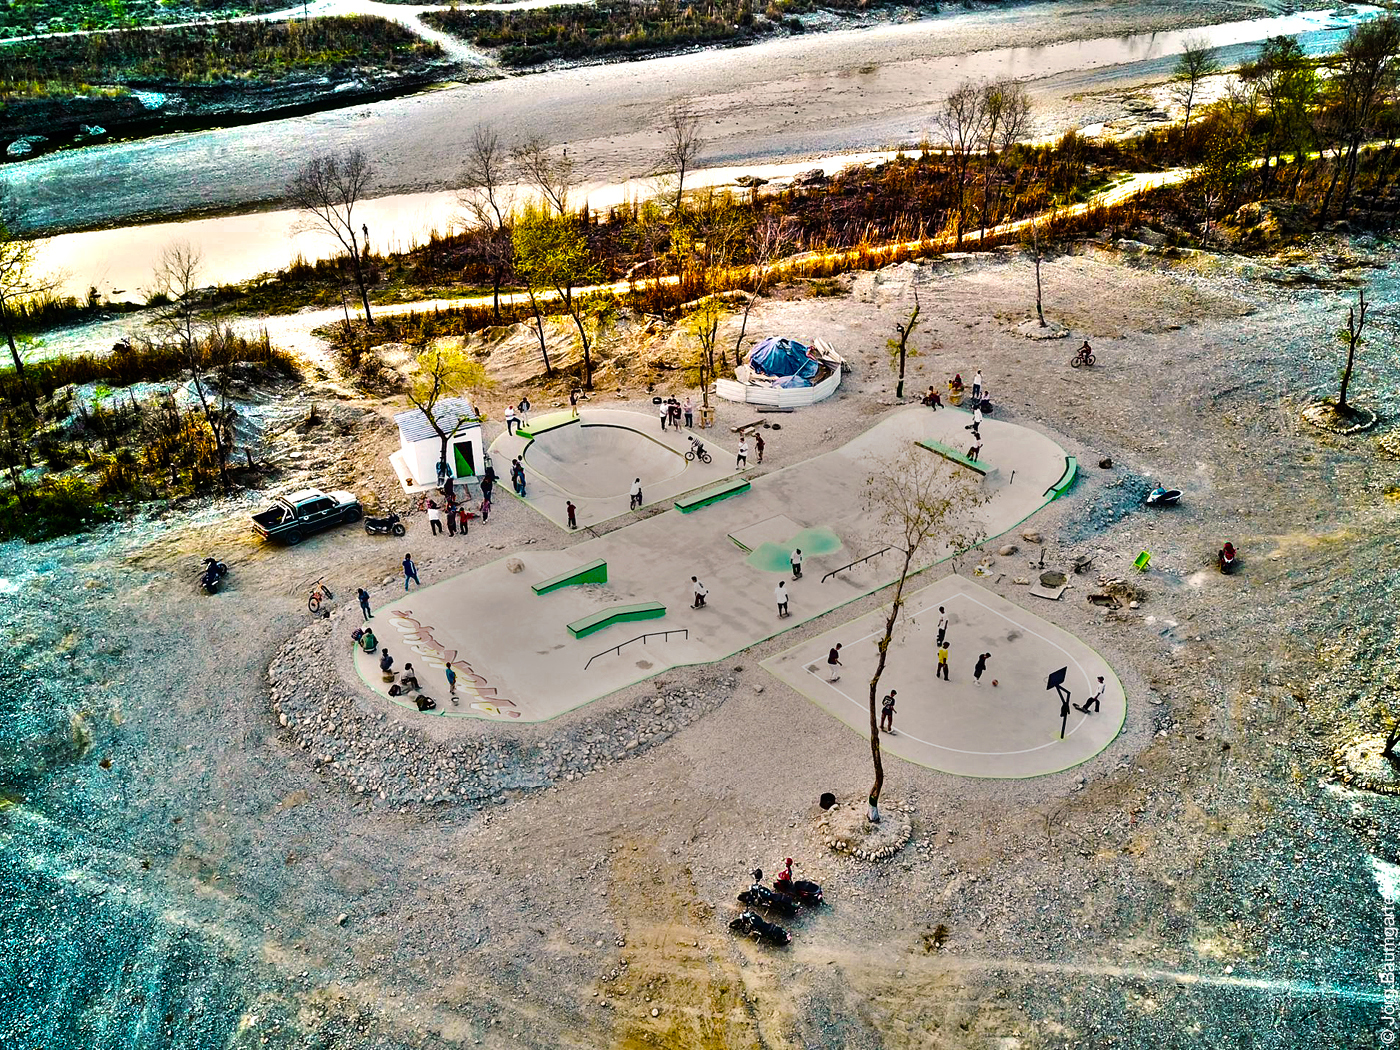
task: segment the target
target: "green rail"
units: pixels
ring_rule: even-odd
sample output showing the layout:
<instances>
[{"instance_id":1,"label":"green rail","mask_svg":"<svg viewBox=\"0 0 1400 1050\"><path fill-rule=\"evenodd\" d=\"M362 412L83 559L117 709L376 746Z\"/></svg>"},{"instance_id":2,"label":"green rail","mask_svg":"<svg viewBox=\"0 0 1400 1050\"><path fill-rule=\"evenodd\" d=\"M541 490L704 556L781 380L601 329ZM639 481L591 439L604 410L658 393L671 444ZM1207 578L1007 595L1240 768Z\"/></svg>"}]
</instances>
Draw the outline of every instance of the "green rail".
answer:
<instances>
[{"instance_id":1,"label":"green rail","mask_svg":"<svg viewBox=\"0 0 1400 1050\"><path fill-rule=\"evenodd\" d=\"M567 629L576 638L583 638L614 624L663 617L666 612L665 606L657 602L649 602L633 605L613 606L568 624Z\"/></svg>"}]
</instances>

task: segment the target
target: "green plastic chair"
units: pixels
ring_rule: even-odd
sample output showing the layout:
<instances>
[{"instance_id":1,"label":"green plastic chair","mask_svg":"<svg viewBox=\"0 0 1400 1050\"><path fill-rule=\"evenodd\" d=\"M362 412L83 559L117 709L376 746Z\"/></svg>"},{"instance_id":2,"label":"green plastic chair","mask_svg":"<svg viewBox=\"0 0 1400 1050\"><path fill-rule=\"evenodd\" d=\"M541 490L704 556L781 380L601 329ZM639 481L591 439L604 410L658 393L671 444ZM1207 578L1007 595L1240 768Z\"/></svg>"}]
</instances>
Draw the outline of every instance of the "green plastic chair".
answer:
<instances>
[{"instance_id":1,"label":"green plastic chair","mask_svg":"<svg viewBox=\"0 0 1400 1050\"><path fill-rule=\"evenodd\" d=\"M1138 555L1133 564L1135 569L1139 571L1146 571L1150 561L1150 555L1148 551L1143 551Z\"/></svg>"}]
</instances>

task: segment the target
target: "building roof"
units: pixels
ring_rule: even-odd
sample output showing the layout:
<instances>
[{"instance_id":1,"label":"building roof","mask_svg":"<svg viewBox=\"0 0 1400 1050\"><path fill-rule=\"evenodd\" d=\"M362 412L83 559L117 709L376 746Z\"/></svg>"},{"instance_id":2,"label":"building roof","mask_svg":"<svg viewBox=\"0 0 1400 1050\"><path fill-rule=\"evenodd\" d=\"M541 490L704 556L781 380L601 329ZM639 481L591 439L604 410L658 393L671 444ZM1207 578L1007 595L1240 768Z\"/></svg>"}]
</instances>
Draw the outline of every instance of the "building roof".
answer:
<instances>
[{"instance_id":1,"label":"building roof","mask_svg":"<svg viewBox=\"0 0 1400 1050\"><path fill-rule=\"evenodd\" d=\"M467 426L480 426L480 418L474 406L465 398L443 398L434 406L433 416L444 431L450 434L457 430L460 424ZM415 408L395 414L394 419L398 427L401 441L405 445L419 441L438 437L421 410Z\"/></svg>"}]
</instances>

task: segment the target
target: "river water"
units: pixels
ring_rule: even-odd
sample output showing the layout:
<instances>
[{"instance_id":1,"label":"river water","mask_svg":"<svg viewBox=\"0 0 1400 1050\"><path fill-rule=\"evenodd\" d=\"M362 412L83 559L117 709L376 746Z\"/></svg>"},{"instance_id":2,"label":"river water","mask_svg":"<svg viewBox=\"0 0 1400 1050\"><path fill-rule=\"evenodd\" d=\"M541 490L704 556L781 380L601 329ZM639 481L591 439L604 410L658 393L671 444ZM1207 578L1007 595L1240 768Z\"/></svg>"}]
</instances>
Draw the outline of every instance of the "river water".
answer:
<instances>
[{"instance_id":1,"label":"river water","mask_svg":"<svg viewBox=\"0 0 1400 1050\"><path fill-rule=\"evenodd\" d=\"M1193 28L1043 42L1055 21L1076 21L1057 5L938 17L908 23L781 38L746 47L544 73L446 89L370 105L254 125L113 144L56 154L5 169L33 227L48 230L121 222L161 212L238 208L278 197L298 166L312 153L359 145L376 165L376 195L362 210L376 248L406 246L450 225L456 211L449 185L459 169L465 144L484 115L509 136L540 135L586 162L589 202L599 206L644 191L660 138L658 114L682 97L702 115L710 182L722 183L780 160L817 157L831 171L833 155L881 150L925 136L935 101L966 78L1017 77L1025 82L1037 101L1038 135L1123 117L1122 99L1105 95L1167 78L1188 37L1205 37L1226 65L1244 61L1269 35L1295 35L1312 54L1334 48L1349 24L1376 15L1376 7L1307 12ZM188 241L203 252L208 283L240 280L281 267L297 256L321 257L333 249L318 233L297 233L295 213L273 210L55 236L42 249L42 266L63 275L66 290L83 295L90 285L112 298L136 298L147 285L161 249L175 240ZM767 171L771 176L814 165L810 161ZM963 53L947 54L950 40L970 45ZM988 41L1008 45L972 49Z\"/></svg>"}]
</instances>

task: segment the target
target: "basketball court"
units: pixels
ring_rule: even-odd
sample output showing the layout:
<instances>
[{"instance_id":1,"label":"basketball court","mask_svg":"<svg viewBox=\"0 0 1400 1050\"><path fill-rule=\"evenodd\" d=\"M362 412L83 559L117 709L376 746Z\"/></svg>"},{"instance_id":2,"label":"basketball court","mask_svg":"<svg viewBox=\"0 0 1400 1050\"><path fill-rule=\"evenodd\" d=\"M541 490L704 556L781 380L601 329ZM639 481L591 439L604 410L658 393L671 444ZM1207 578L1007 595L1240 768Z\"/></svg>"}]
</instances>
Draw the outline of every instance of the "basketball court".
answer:
<instances>
[{"instance_id":1,"label":"basketball court","mask_svg":"<svg viewBox=\"0 0 1400 1050\"><path fill-rule=\"evenodd\" d=\"M1087 761L1114 741L1126 717L1126 698L1117 677L1104 659L1073 635L955 573L909 595L892 640L876 701L896 689L895 734L882 734L882 749L914 763L957 775L993 778L1025 778L1061 771ZM875 669L889 605L764 661L762 666L865 737L869 734L869 682ZM938 624L944 614L948 621L949 679L936 678ZM1077 709L1096 688L1099 675L1106 681L1100 710L1087 714ZM828 653L838 643L842 644L840 680L829 682ZM1070 706L1065 710L1060 690L1046 685L1062 668ZM991 654L979 684L972 673L982 653Z\"/></svg>"}]
</instances>

